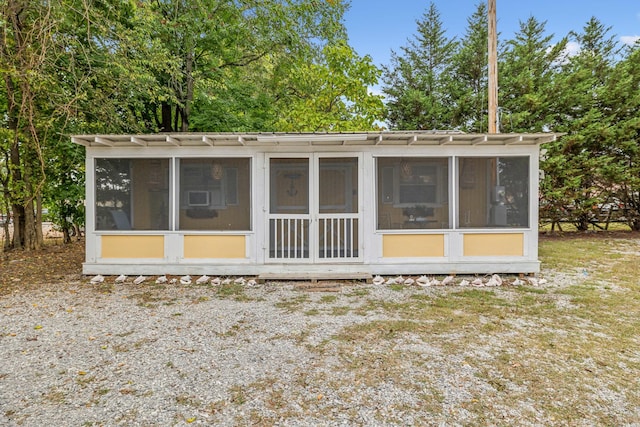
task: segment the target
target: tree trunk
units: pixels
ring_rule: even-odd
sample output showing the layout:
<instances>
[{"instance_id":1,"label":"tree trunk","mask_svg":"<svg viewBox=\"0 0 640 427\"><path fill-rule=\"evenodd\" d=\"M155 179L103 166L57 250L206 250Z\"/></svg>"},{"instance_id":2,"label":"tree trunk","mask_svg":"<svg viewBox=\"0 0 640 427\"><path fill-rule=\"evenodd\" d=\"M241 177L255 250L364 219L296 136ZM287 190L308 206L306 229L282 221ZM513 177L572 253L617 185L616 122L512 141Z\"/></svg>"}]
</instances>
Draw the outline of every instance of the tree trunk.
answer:
<instances>
[{"instance_id":1,"label":"tree trunk","mask_svg":"<svg viewBox=\"0 0 640 427\"><path fill-rule=\"evenodd\" d=\"M69 229L66 225L66 224L62 227L63 237L63 243L66 244L71 243L71 238L70 234Z\"/></svg>"},{"instance_id":2,"label":"tree trunk","mask_svg":"<svg viewBox=\"0 0 640 427\"><path fill-rule=\"evenodd\" d=\"M42 229L42 209L43 211L42 202L42 197L39 191L36 200L35 224L36 244L37 248L41 248L44 240Z\"/></svg>"},{"instance_id":3,"label":"tree trunk","mask_svg":"<svg viewBox=\"0 0 640 427\"><path fill-rule=\"evenodd\" d=\"M186 59L185 67L186 81L186 95L184 100L184 104L182 110L182 126L181 130L186 133L189 129L189 125L190 107L192 100L193 102L194 84L193 69L194 57L193 52L188 52Z\"/></svg>"},{"instance_id":4,"label":"tree trunk","mask_svg":"<svg viewBox=\"0 0 640 427\"><path fill-rule=\"evenodd\" d=\"M9 224L12 219L11 208L9 202L8 180L8 176L5 176L2 182L3 190L3 199L4 205L2 211L6 214L4 218L3 225L4 236L3 247L4 252L11 249L11 237L9 228Z\"/></svg>"},{"instance_id":5,"label":"tree trunk","mask_svg":"<svg viewBox=\"0 0 640 427\"><path fill-rule=\"evenodd\" d=\"M161 105L161 117L160 132L173 132L172 123L172 107L167 101L163 101Z\"/></svg>"},{"instance_id":6,"label":"tree trunk","mask_svg":"<svg viewBox=\"0 0 640 427\"><path fill-rule=\"evenodd\" d=\"M24 239L24 207L20 205L14 204L12 205L13 217L13 234L11 242L11 247L14 249L23 249Z\"/></svg>"},{"instance_id":7,"label":"tree trunk","mask_svg":"<svg viewBox=\"0 0 640 427\"><path fill-rule=\"evenodd\" d=\"M24 239L24 248L30 250L37 250L42 248L41 241L38 240L37 226L37 222L35 213L33 200L32 199L27 202L24 212L25 212L24 221L25 228Z\"/></svg>"},{"instance_id":8,"label":"tree trunk","mask_svg":"<svg viewBox=\"0 0 640 427\"><path fill-rule=\"evenodd\" d=\"M34 211L34 199L40 191L40 186L34 189L29 174L29 158L40 158L34 114L37 102L32 91L30 79L40 65L40 58L33 54L31 34L30 30L39 30L43 28L29 27L23 19L28 2L10 1L3 10L4 24L10 24L13 44L6 41L7 33L4 29L0 32L2 36L0 43L3 65L12 64L14 68L9 67L13 72L4 72L7 127L11 140L7 162L8 176L5 190L13 213L13 221L14 229L11 247L17 249L39 249L42 245L42 232L37 231L39 223Z\"/></svg>"}]
</instances>

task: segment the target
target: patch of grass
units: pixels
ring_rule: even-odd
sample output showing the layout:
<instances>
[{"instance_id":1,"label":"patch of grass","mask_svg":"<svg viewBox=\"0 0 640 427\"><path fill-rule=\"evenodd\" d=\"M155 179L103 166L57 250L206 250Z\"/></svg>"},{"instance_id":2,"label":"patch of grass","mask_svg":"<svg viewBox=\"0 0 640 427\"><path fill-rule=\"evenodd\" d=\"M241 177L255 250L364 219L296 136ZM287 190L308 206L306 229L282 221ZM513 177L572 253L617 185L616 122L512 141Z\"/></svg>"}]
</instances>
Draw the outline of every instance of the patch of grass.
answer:
<instances>
[{"instance_id":1,"label":"patch of grass","mask_svg":"<svg viewBox=\"0 0 640 427\"><path fill-rule=\"evenodd\" d=\"M336 316L342 316L347 314L351 311L351 307L347 306L336 306L331 308L331 315Z\"/></svg>"},{"instance_id":2,"label":"patch of grass","mask_svg":"<svg viewBox=\"0 0 640 427\"><path fill-rule=\"evenodd\" d=\"M243 325L239 322L231 326L227 331L223 332L216 333L217 336L222 337L231 337L236 336L244 329Z\"/></svg>"},{"instance_id":3,"label":"patch of grass","mask_svg":"<svg viewBox=\"0 0 640 427\"><path fill-rule=\"evenodd\" d=\"M454 421L469 425L509 425L520 424L543 425L623 425L631 423L640 405L640 390L633 383L640 374L640 359L637 352L640 323L640 270L638 241L598 238L592 239L542 239L541 247L542 264L551 282L548 286L538 287L460 288L438 289L430 293L417 293L407 289L406 297L389 300L369 298L355 311L361 314L374 312L384 314L386 318L360 324L350 324L314 349L321 354L330 354L340 359L333 377L350 378L369 387L378 387L388 383L421 396L421 407L432 413L443 414L443 398L448 388L443 383L460 388L460 394L469 396L457 405L467 415L456 419L453 412L448 414ZM550 268L568 275L568 283L554 284ZM396 410L416 414L416 408L401 404ZM411 372L422 371L428 375L409 377L405 375L408 367ZM583 265L588 270L586 278L582 273Z\"/></svg>"},{"instance_id":4,"label":"patch of grass","mask_svg":"<svg viewBox=\"0 0 640 427\"><path fill-rule=\"evenodd\" d=\"M129 347L124 344L116 344L111 348L117 353L124 353L130 351Z\"/></svg>"},{"instance_id":5,"label":"patch of grass","mask_svg":"<svg viewBox=\"0 0 640 427\"><path fill-rule=\"evenodd\" d=\"M113 292L115 288L115 286L113 283L105 281L96 285L92 285L95 286L96 291L103 294L109 294Z\"/></svg>"},{"instance_id":6,"label":"patch of grass","mask_svg":"<svg viewBox=\"0 0 640 427\"><path fill-rule=\"evenodd\" d=\"M228 391L230 395L230 401L234 404L238 405L242 405L247 402L248 398L248 394L244 387L239 385L235 385L230 387Z\"/></svg>"},{"instance_id":7,"label":"patch of grass","mask_svg":"<svg viewBox=\"0 0 640 427\"><path fill-rule=\"evenodd\" d=\"M223 400L216 400L218 401L211 402L205 405L205 411L211 414L216 414L222 411L227 405L227 401Z\"/></svg>"},{"instance_id":8,"label":"patch of grass","mask_svg":"<svg viewBox=\"0 0 640 427\"><path fill-rule=\"evenodd\" d=\"M350 297L360 297L370 295L371 291L368 289L364 287L353 287L346 295Z\"/></svg>"},{"instance_id":9,"label":"patch of grass","mask_svg":"<svg viewBox=\"0 0 640 427\"><path fill-rule=\"evenodd\" d=\"M78 376L75 380L76 384L77 384L83 388L85 388L96 380L96 378L97 377L83 374Z\"/></svg>"},{"instance_id":10,"label":"patch of grass","mask_svg":"<svg viewBox=\"0 0 640 427\"><path fill-rule=\"evenodd\" d=\"M330 304L335 302L338 298L336 295L323 295L320 299L320 303L326 304Z\"/></svg>"},{"instance_id":11,"label":"patch of grass","mask_svg":"<svg viewBox=\"0 0 640 427\"><path fill-rule=\"evenodd\" d=\"M294 342L299 345L303 345L307 339L311 334L312 330L319 325L307 325L308 328L297 331L293 331L287 334L277 334L269 338L270 341L285 340L290 340Z\"/></svg>"},{"instance_id":12,"label":"patch of grass","mask_svg":"<svg viewBox=\"0 0 640 427\"><path fill-rule=\"evenodd\" d=\"M66 403L66 394L55 386L51 386L48 390L43 396L43 400L49 403L58 405Z\"/></svg>"},{"instance_id":13,"label":"patch of grass","mask_svg":"<svg viewBox=\"0 0 640 427\"><path fill-rule=\"evenodd\" d=\"M229 299L240 302L247 302L255 300L246 294L244 286L240 284L230 283L218 286L216 295L222 299Z\"/></svg>"},{"instance_id":14,"label":"patch of grass","mask_svg":"<svg viewBox=\"0 0 640 427\"><path fill-rule=\"evenodd\" d=\"M137 300L137 305L141 307L150 308L156 308L160 302L168 301L168 298L164 297L161 293L149 290L144 292L134 293L128 296L129 299Z\"/></svg>"},{"instance_id":15,"label":"patch of grass","mask_svg":"<svg viewBox=\"0 0 640 427\"><path fill-rule=\"evenodd\" d=\"M310 301L309 294L301 294L294 297L287 299L281 301L274 304L278 308L284 309L288 312L293 312L300 311L304 304Z\"/></svg>"},{"instance_id":16,"label":"patch of grass","mask_svg":"<svg viewBox=\"0 0 640 427\"><path fill-rule=\"evenodd\" d=\"M202 405L202 402L196 396L185 394L181 394L177 396L176 395L175 400L178 405L182 405L187 406L198 408Z\"/></svg>"}]
</instances>

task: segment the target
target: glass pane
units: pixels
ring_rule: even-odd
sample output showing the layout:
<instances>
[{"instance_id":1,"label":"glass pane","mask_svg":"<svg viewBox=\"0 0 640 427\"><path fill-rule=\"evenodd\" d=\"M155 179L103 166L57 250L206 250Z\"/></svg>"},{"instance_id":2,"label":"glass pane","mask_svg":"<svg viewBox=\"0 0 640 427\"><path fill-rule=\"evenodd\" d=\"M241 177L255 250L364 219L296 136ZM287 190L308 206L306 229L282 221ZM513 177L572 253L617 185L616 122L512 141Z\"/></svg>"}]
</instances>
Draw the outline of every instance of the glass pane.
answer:
<instances>
[{"instance_id":1,"label":"glass pane","mask_svg":"<svg viewBox=\"0 0 640 427\"><path fill-rule=\"evenodd\" d=\"M169 159L96 159L96 230L167 230L169 226Z\"/></svg>"},{"instance_id":2,"label":"glass pane","mask_svg":"<svg viewBox=\"0 0 640 427\"><path fill-rule=\"evenodd\" d=\"M422 229L431 228L439 229L449 228L448 178L448 158L405 158L395 157L393 158L378 158L377 163L378 194L377 199L378 229Z\"/></svg>"},{"instance_id":3,"label":"glass pane","mask_svg":"<svg viewBox=\"0 0 640 427\"><path fill-rule=\"evenodd\" d=\"M305 158L303 159L270 159L270 213L279 214L287 213L292 214L309 214L309 160Z\"/></svg>"},{"instance_id":4,"label":"glass pane","mask_svg":"<svg viewBox=\"0 0 640 427\"><path fill-rule=\"evenodd\" d=\"M501 157L499 158L458 158L459 182L459 204L458 225L463 228L510 227L529 227L529 157Z\"/></svg>"},{"instance_id":5,"label":"glass pane","mask_svg":"<svg viewBox=\"0 0 640 427\"><path fill-rule=\"evenodd\" d=\"M251 206L250 177L250 158L199 158L197 159L180 159L179 216L179 229L184 230L228 230L243 231L250 230Z\"/></svg>"},{"instance_id":6,"label":"glass pane","mask_svg":"<svg viewBox=\"0 0 640 427\"><path fill-rule=\"evenodd\" d=\"M319 213L358 213L358 158L320 158L319 163Z\"/></svg>"}]
</instances>

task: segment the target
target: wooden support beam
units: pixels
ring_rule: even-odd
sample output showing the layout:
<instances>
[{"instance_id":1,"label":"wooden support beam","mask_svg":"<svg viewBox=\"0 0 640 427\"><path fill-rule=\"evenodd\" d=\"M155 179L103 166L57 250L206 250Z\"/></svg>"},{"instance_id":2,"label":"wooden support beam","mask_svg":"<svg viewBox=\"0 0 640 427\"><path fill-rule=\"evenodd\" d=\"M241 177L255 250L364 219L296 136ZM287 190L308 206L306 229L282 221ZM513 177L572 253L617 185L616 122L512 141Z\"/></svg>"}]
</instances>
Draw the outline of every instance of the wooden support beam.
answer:
<instances>
[{"instance_id":1,"label":"wooden support beam","mask_svg":"<svg viewBox=\"0 0 640 427\"><path fill-rule=\"evenodd\" d=\"M322 280L372 280L372 275L368 273L342 273L320 272L311 273L303 272L283 272L281 273L263 273L258 276L258 281L262 282L267 281L313 281L311 282Z\"/></svg>"},{"instance_id":2,"label":"wooden support beam","mask_svg":"<svg viewBox=\"0 0 640 427\"><path fill-rule=\"evenodd\" d=\"M497 114L498 110L498 71L497 48L496 0L488 0L488 133L498 133L498 118Z\"/></svg>"},{"instance_id":3,"label":"wooden support beam","mask_svg":"<svg viewBox=\"0 0 640 427\"><path fill-rule=\"evenodd\" d=\"M453 136L450 135L445 137L439 140L439 144L444 145L448 144L453 143Z\"/></svg>"},{"instance_id":4,"label":"wooden support beam","mask_svg":"<svg viewBox=\"0 0 640 427\"><path fill-rule=\"evenodd\" d=\"M104 145L111 147L115 146L114 145L114 143L112 141L105 138L104 137L96 136L95 138L95 142L99 144Z\"/></svg>"},{"instance_id":5,"label":"wooden support beam","mask_svg":"<svg viewBox=\"0 0 640 427\"><path fill-rule=\"evenodd\" d=\"M488 141L488 137L486 135L482 135L482 136L472 139L472 144L475 145L485 143Z\"/></svg>"},{"instance_id":6,"label":"wooden support beam","mask_svg":"<svg viewBox=\"0 0 640 427\"><path fill-rule=\"evenodd\" d=\"M176 146L181 146L181 144L179 140L169 135L167 135L166 138L166 142Z\"/></svg>"},{"instance_id":7,"label":"wooden support beam","mask_svg":"<svg viewBox=\"0 0 640 427\"><path fill-rule=\"evenodd\" d=\"M130 139L131 142L138 145L143 146L148 146L148 143L140 138L135 136L132 136Z\"/></svg>"},{"instance_id":8,"label":"wooden support beam","mask_svg":"<svg viewBox=\"0 0 640 427\"><path fill-rule=\"evenodd\" d=\"M509 138L504 141L506 145L511 144L515 144L522 143L523 141L523 136L521 135L510 138Z\"/></svg>"}]
</instances>

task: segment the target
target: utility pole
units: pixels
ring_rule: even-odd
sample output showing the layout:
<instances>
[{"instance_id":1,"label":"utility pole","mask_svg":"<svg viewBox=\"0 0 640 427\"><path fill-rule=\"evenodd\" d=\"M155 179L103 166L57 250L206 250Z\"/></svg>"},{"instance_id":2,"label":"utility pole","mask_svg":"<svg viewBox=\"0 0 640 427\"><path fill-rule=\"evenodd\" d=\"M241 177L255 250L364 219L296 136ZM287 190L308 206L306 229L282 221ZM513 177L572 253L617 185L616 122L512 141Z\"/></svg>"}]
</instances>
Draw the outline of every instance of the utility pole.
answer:
<instances>
[{"instance_id":1,"label":"utility pole","mask_svg":"<svg viewBox=\"0 0 640 427\"><path fill-rule=\"evenodd\" d=\"M497 30L496 7L496 0L488 0L488 133L500 133L497 126L498 120L497 116L498 106L498 77L497 54Z\"/></svg>"}]
</instances>

